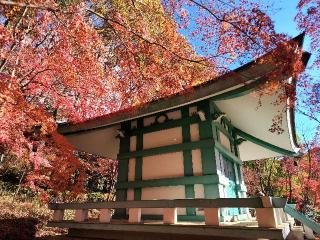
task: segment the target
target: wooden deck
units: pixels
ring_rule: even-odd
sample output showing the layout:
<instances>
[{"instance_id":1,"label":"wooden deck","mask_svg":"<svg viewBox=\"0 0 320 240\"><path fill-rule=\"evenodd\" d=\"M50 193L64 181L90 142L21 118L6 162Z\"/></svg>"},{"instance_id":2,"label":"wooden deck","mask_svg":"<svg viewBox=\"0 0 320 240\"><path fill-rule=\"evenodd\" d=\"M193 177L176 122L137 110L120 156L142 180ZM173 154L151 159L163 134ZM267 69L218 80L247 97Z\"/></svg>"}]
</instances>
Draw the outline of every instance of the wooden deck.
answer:
<instances>
[{"instance_id":1,"label":"wooden deck","mask_svg":"<svg viewBox=\"0 0 320 240\"><path fill-rule=\"evenodd\" d=\"M241 198L199 199L152 200L107 202L85 203L59 203L49 204L49 208L54 210L54 214L53 221L48 223L48 227L54 227L69 228L69 236L78 237L123 240L140 240L147 239L158 240L177 239L181 240L186 239L194 240L199 239L203 240L224 239L286 239L291 230L290 222L283 210L287 199L264 197L258 198ZM257 220L253 220L232 222L221 222L219 216L219 208L226 208L224 207L239 208L255 208ZM177 219L177 208L185 208L190 207L202 208L204 211L204 222L179 222ZM163 221L141 220L141 208L161 208L163 211ZM113 219L111 209L123 208L128 210L128 220L123 220ZM64 220L64 211L68 209L75 210L74 220ZM89 209L96 209L100 211L99 219L92 219L88 214Z\"/></svg>"},{"instance_id":2,"label":"wooden deck","mask_svg":"<svg viewBox=\"0 0 320 240\"><path fill-rule=\"evenodd\" d=\"M138 224L133 224L123 220L113 220L108 224L99 222L98 220L91 220L83 222L66 221L54 222L49 222L47 226L54 227L69 228L69 236L76 237L82 237L108 239L135 240L151 239L154 240L179 239L194 240L199 239L203 240L210 239L256 239L260 238L269 239L286 239L290 231L289 224L284 224L275 228L262 228L258 226L256 221L252 221L229 223L220 223L220 226L209 226L202 222L178 222L175 224L169 225L165 224L161 221L144 221Z\"/></svg>"}]
</instances>

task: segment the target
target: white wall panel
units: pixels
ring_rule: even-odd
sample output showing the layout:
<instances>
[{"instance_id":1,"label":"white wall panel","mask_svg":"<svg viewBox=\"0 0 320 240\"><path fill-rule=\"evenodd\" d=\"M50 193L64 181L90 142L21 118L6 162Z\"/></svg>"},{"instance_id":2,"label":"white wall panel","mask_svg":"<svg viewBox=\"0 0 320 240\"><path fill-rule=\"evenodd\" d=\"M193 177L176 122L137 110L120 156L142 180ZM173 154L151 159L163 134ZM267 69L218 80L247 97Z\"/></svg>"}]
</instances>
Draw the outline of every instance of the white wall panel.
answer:
<instances>
[{"instance_id":1,"label":"white wall panel","mask_svg":"<svg viewBox=\"0 0 320 240\"><path fill-rule=\"evenodd\" d=\"M132 158L133 159L129 159L128 170L128 181L134 181L135 179L135 167L136 159Z\"/></svg>"},{"instance_id":2,"label":"white wall panel","mask_svg":"<svg viewBox=\"0 0 320 240\"><path fill-rule=\"evenodd\" d=\"M134 200L134 189L128 189L127 192L127 200Z\"/></svg>"},{"instance_id":3,"label":"white wall panel","mask_svg":"<svg viewBox=\"0 0 320 240\"><path fill-rule=\"evenodd\" d=\"M199 129L199 125L197 124L191 124L190 127L190 133L191 141L198 141L200 140Z\"/></svg>"},{"instance_id":4,"label":"white wall panel","mask_svg":"<svg viewBox=\"0 0 320 240\"><path fill-rule=\"evenodd\" d=\"M194 149L196 150L192 150L192 158L193 170L193 174L196 176L201 176L202 174L202 168L201 153L200 149Z\"/></svg>"},{"instance_id":5,"label":"white wall panel","mask_svg":"<svg viewBox=\"0 0 320 240\"><path fill-rule=\"evenodd\" d=\"M184 152L174 152L176 153L171 153L156 155L145 157L143 158L142 173L142 179L145 180L165 178L169 178L178 177L184 176L183 153Z\"/></svg>"},{"instance_id":6,"label":"white wall panel","mask_svg":"<svg viewBox=\"0 0 320 240\"><path fill-rule=\"evenodd\" d=\"M108 157L113 159L117 159L117 155L119 151L120 140L116 138L117 134L117 129L120 129L120 125L115 125L115 126L93 130L72 134L64 135L70 143L75 146L76 149L90 153L96 154L102 156Z\"/></svg>"},{"instance_id":7,"label":"white wall panel","mask_svg":"<svg viewBox=\"0 0 320 240\"><path fill-rule=\"evenodd\" d=\"M220 131L219 132L220 138L220 142L225 148L229 150L229 152L231 152L230 141L226 135Z\"/></svg>"},{"instance_id":8,"label":"white wall panel","mask_svg":"<svg viewBox=\"0 0 320 240\"><path fill-rule=\"evenodd\" d=\"M148 133L143 135L143 145L144 149L146 149L158 147L165 146L182 143L182 128L180 127L175 127L177 128L173 128L154 132Z\"/></svg>"},{"instance_id":9,"label":"white wall panel","mask_svg":"<svg viewBox=\"0 0 320 240\"><path fill-rule=\"evenodd\" d=\"M130 151L136 151L136 143L137 137L136 136L132 136L131 138L130 136Z\"/></svg>"}]
</instances>

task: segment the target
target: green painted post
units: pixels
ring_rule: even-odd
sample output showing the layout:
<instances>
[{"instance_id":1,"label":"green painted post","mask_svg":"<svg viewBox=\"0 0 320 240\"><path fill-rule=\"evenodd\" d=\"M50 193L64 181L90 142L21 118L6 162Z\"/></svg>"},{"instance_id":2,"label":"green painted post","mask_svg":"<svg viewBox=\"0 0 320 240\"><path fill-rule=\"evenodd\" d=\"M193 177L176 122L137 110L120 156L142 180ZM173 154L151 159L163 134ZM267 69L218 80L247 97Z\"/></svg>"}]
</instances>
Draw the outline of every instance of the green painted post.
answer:
<instances>
[{"instance_id":1,"label":"green painted post","mask_svg":"<svg viewBox=\"0 0 320 240\"><path fill-rule=\"evenodd\" d=\"M213 134L214 130L212 126L212 121L210 101L206 100L198 103L198 111L202 111L205 113L206 119L205 121L199 122L199 130L200 140L205 140L215 138ZM217 175L217 170L215 156L214 144L210 147L200 147L201 154L202 166L202 175ZM218 185L212 184L204 184L204 192L205 198L215 198L219 197L219 192Z\"/></svg>"},{"instance_id":2,"label":"green painted post","mask_svg":"<svg viewBox=\"0 0 320 240\"><path fill-rule=\"evenodd\" d=\"M119 159L118 172L118 182L128 182L128 170L129 158L126 159L120 160ZM120 146L119 153L123 153L131 151L130 150L130 137L128 136L123 137L125 138L120 138ZM127 190L125 189L117 189L116 194L116 199L119 201L123 201L127 200ZM125 132L129 131L131 127L131 125L130 121L125 122L121 123L121 130ZM116 211L116 215L118 216L125 217L126 215L126 209L117 209Z\"/></svg>"},{"instance_id":3,"label":"green painted post","mask_svg":"<svg viewBox=\"0 0 320 240\"><path fill-rule=\"evenodd\" d=\"M143 161L142 156L138 156L137 158L136 156L135 173L135 181L141 181L142 179L142 167ZM138 152L139 150L143 150L143 132L141 131L137 132L136 149ZM140 188L135 188L134 191L134 200L141 200L141 193L142 189ZM143 118L141 118L137 120L137 129L143 129Z\"/></svg>"},{"instance_id":4,"label":"green painted post","mask_svg":"<svg viewBox=\"0 0 320 240\"><path fill-rule=\"evenodd\" d=\"M191 150L184 150L183 152L184 166L184 175L187 176L193 176L192 157L192 155ZM184 121L182 125L182 132L183 142L189 142L191 141L190 128L190 123L186 121ZM195 198L194 185L186 184L185 187L185 197L188 198ZM189 106L181 108L181 115L183 119L188 118L189 118ZM188 216L194 216L196 213L195 208L187 208L186 211Z\"/></svg>"}]
</instances>

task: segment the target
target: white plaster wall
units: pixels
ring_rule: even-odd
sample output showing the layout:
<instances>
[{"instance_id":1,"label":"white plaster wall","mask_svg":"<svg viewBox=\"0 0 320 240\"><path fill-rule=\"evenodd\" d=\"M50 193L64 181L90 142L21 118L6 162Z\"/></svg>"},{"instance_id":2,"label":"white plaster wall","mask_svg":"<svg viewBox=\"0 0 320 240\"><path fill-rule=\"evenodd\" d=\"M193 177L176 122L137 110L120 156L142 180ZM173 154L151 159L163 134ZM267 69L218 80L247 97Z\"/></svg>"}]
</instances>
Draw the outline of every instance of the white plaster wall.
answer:
<instances>
[{"instance_id":1,"label":"white plaster wall","mask_svg":"<svg viewBox=\"0 0 320 240\"><path fill-rule=\"evenodd\" d=\"M204 188L203 184L194 184L195 198L196 199L200 198L201 199L205 198L204 193Z\"/></svg>"},{"instance_id":2,"label":"white plaster wall","mask_svg":"<svg viewBox=\"0 0 320 240\"><path fill-rule=\"evenodd\" d=\"M135 179L135 167L136 159L132 158L130 160L129 158L128 171L128 181L134 181Z\"/></svg>"},{"instance_id":3,"label":"white plaster wall","mask_svg":"<svg viewBox=\"0 0 320 240\"><path fill-rule=\"evenodd\" d=\"M185 187L183 186L164 186L162 187L143 188L142 190L141 197L142 200L148 200L175 199L184 199L185 197ZM162 214L162 209L142 209L142 214ZM187 214L186 213L186 209L178 209L178 214L183 215Z\"/></svg>"},{"instance_id":4,"label":"white plaster wall","mask_svg":"<svg viewBox=\"0 0 320 240\"><path fill-rule=\"evenodd\" d=\"M230 153L231 151L230 142L228 138L225 134L220 131L219 132L220 138L220 142L225 148L229 150Z\"/></svg>"},{"instance_id":5,"label":"white plaster wall","mask_svg":"<svg viewBox=\"0 0 320 240\"><path fill-rule=\"evenodd\" d=\"M221 111L225 112L234 126L262 140L270 143L276 146L292 151L292 148L290 140L290 135L286 115L283 111L286 107L286 103L284 102L278 105L273 104L277 98L276 94L271 96L264 96L260 99L257 94L247 94L247 95L227 100L217 101L215 102ZM282 155L263 148L258 145L245 142L239 145L241 156L241 160L245 161L273 157ZM281 126L284 131L282 134L272 133L269 130L272 125L272 118L280 113L278 112L283 112L283 120ZM261 107L259 107L259 100L261 100Z\"/></svg>"},{"instance_id":6,"label":"white plaster wall","mask_svg":"<svg viewBox=\"0 0 320 240\"><path fill-rule=\"evenodd\" d=\"M148 133L143 135L143 145L144 149L146 149L158 147L165 146L182 143L182 128L180 127L175 127L177 128L173 128L154 132Z\"/></svg>"},{"instance_id":7,"label":"white plaster wall","mask_svg":"<svg viewBox=\"0 0 320 240\"><path fill-rule=\"evenodd\" d=\"M128 189L127 192L127 200L134 200L134 189Z\"/></svg>"},{"instance_id":8,"label":"white plaster wall","mask_svg":"<svg viewBox=\"0 0 320 240\"><path fill-rule=\"evenodd\" d=\"M136 151L136 140L137 140L136 136L132 136L131 138L130 136L130 151Z\"/></svg>"},{"instance_id":9,"label":"white plaster wall","mask_svg":"<svg viewBox=\"0 0 320 240\"><path fill-rule=\"evenodd\" d=\"M183 153L184 152L174 152L176 153L171 153L156 155L145 157L143 157L142 172L142 179L145 180L165 178L169 178L178 177L184 176Z\"/></svg>"},{"instance_id":10,"label":"white plaster wall","mask_svg":"<svg viewBox=\"0 0 320 240\"><path fill-rule=\"evenodd\" d=\"M75 146L76 149L87 152L111 158L116 160L119 149L120 142L118 138L116 138L117 134L117 129L120 129L120 125L115 125L115 126L82 132L73 134L65 135L65 136L70 143Z\"/></svg>"},{"instance_id":11,"label":"white plaster wall","mask_svg":"<svg viewBox=\"0 0 320 240\"><path fill-rule=\"evenodd\" d=\"M194 176L201 176L202 174L202 168L201 153L200 149L194 149L196 150L192 150L192 162L193 172Z\"/></svg>"},{"instance_id":12,"label":"white plaster wall","mask_svg":"<svg viewBox=\"0 0 320 240\"><path fill-rule=\"evenodd\" d=\"M246 142L242 142L239 146L238 145L240 158L243 162L244 161L255 159L263 159L267 157L274 157L281 156L281 154L270 150L260 146L256 144L249 141L244 141Z\"/></svg>"},{"instance_id":13,"label":"white plaster wall","mask_svg":"<svg viewBox=\"0 0 320 240\"><path fill-rule=\"evenodd\" d=\"M191 124L190 127L190 133L191 141L198 141L200 140L199 129L199 124Z\"/></svg>"}]
</instances>

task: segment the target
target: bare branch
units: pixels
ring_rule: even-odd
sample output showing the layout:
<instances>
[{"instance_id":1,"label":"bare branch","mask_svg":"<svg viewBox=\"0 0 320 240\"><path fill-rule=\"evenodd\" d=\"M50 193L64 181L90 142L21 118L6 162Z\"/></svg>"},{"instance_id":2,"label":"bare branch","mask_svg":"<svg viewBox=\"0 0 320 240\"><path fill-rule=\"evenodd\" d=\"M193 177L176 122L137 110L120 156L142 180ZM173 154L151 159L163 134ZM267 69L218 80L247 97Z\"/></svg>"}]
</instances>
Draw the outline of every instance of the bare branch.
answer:
<instances>
[{"instance_id":1,"label":"bare branch","mask_svg":"<svg viewBox=\"0 0 320 240\"><path fill-rule=\"evenodd\" d=\"M193 3L199 7L203 9L209 13L211 15L217 20L221 22L224 22L231 25L233 27L242 33L251 41L255 44L261 47L261 45L253 38L246 32L238 26L233 22L229 21L226 20L221 18L214 13L214 12L204 5L194 0L188 0Z\"/></svg>"},{"instance_id":2,"label":"bare branch","mask_svg":"<svg viewBox=\"0 0 320 240\"><path fill-rule=\"evenodd\" d=\"M213 67L210 65L202 63L208 59L202 58L198 60L192 59L191 59L184 57L168 49L168 48L157 42L151 41L145 38L141 35L131 30L125 25L120 22L113 19L108 18L102 14L95 11L89 8L86 9L86 10L91 13L95 15L108 22L111 22L120 26L124 28L129 32L140 39L149 44L157 46L169 52L175 56L183 60L195 63L209 67Z\"/></svg>"},{"instance_id":3,"label":"bare branch","mask_svg":"<svg viewBox=\"0 0 320 240\"><path fill-rule=\"evenodd\" d=\"M306 112L301 110L301 109L296 108L297 111L303 115L308 117L313 120L319 123L320 123L320 120L319 119L315 117L310 114L306 113Z\"/></svg>"}]
</instances>

